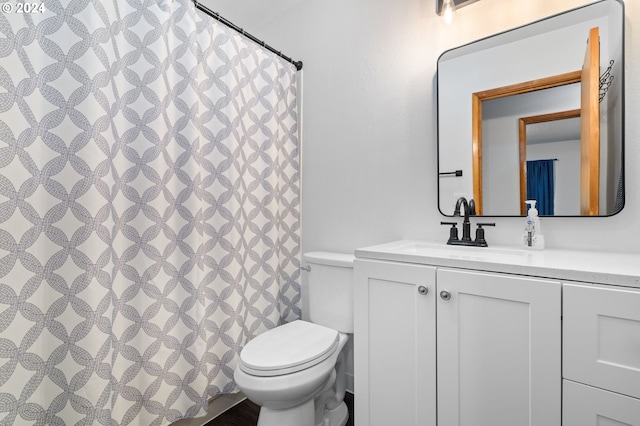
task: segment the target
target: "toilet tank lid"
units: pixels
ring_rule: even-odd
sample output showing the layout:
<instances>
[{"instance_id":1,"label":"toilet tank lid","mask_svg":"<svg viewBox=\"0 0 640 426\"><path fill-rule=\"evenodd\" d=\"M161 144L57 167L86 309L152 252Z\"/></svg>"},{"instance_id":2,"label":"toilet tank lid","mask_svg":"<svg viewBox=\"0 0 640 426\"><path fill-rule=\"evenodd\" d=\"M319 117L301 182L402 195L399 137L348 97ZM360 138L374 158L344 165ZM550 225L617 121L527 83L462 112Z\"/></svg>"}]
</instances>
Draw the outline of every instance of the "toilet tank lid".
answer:
<instances>
[{"instance_id":1,"label":"toilet tank lid","mask_svg":"<svg viewBox=\"0 0 640 426\"><path fill-rule=\"evenodd\" d=\"M354 254L319 251L304 253L303 258L307 263L352 268L355 258Z\"/></svg>"}]
</instances>

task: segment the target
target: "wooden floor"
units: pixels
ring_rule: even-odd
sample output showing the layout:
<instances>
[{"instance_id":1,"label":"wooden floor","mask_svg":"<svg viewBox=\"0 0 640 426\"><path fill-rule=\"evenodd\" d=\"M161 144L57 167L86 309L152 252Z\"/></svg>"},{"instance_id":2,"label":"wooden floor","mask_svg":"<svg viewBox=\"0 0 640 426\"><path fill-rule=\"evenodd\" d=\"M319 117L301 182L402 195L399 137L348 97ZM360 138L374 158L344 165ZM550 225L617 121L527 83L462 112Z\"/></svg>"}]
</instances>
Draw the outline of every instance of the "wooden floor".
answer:
<instances>
[{"instance_id":1,"label":"wooden floor","mask_svg":"<svg viewBox=\"0 0 640 426\"><path fill-rule=\"evenodd\" d=\"M259 412L259 407L250 401L249 400L245 400L209 422L204 426L256 426ZM349 410L349 417L346 426L354 426L353 413L353 395L347 392L345 396L345 402Z\"/></svg>"}]
</instances>

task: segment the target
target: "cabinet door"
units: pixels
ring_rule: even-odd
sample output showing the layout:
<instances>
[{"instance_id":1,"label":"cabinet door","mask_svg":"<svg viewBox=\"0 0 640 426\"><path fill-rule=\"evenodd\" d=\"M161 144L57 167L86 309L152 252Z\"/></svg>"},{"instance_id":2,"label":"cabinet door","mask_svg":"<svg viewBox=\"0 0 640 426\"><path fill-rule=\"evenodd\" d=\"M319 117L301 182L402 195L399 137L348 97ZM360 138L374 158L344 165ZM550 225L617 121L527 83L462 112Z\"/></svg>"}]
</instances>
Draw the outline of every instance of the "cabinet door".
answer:
<instances>
[{"instance_id":1,"label":"cabinet door","mask_svg":"<svg viewBox=\"0 0 640 426\"><path fill-rule=\"evenodd\" d=\"M561 421L561 283L509 275L438 269L437 276L437 353L438 426L559 426Z\"/></svg>"},{"instance_id":2,"label":"cabinet door","mask_svg":"<svg viewBox=\"0 0 640 426\"><path fill-rule=\"evenodd\" d=\"M566 284L563 291L564 309L563 332L563 372L565 378L631 396L640 399L640 291L633 289Z\"/></svg>"},{"instance_id":3,"label":"cabinet door","mask_svg":"<svg viewBox=\"0 0 640 426\"><path fill-rule=\"evenodd\" d=\"M361 426L387 426L391 425L414 426L435 426L436 405L435 397L435 269L424 266L361 260L355 260L354 335L355 424ZM425 287L429 292L423 295Z\"/></svg>"},{"instance_id":4,"label":"cabinet door","mask_svg":"<svg viewBox=\"0 0 640 426\"><path fill-rule=\"evenodd\" d=\"M640 426L640 400L567 380L564 380L563 391L563 426Z\"/></svg>"}]
</instances>

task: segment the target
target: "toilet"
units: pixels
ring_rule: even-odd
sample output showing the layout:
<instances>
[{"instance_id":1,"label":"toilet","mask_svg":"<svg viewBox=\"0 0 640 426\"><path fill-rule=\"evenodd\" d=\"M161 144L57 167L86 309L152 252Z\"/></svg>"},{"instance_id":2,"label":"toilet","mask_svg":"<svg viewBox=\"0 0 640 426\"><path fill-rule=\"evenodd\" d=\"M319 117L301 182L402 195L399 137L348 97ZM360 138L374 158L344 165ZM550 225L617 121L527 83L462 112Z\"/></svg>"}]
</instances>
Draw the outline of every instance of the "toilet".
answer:
<instances>
[{"instance_id":1,"label":"toilet","mask_svg":"<svg viewBox=\"0 0 640 426\"><path fill-rule=\"evenodd\" d=\"M344 426L348 418L348 410L343 400L345 392L345 358L343 349L353 331L353 268L354 256L350 254L323 252L310 252L303 255L304 262L311 268L308 274L309 313L310 321L297 320L267 331L253 339L241 350L239 363L234 373L235 382L247 398L261 407L257 426Z\"/></svg>"}]
</instances>

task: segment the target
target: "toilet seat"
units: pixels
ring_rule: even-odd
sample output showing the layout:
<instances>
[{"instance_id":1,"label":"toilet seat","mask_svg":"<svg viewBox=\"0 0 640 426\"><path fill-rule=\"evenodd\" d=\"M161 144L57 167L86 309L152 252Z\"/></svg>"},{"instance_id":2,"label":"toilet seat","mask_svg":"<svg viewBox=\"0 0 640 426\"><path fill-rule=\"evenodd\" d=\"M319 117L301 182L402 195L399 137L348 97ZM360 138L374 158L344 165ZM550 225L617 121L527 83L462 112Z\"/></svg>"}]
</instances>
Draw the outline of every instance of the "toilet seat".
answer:
<instances>
[{"instance_id":1,"label":"toilet seat","mask_svg":"<svg viewBox=\"0 0 640 426\"><path fill-rule=\"evenodd\" d=\"M258 336L249 342L241 351L239 367L246 373L251 375L265 377L289 374L300 371L318 364L332 355L337 349L339 342L339 333L335 330L309 322L298 320L270 330Z\"/></svg>"}]
</instances>

